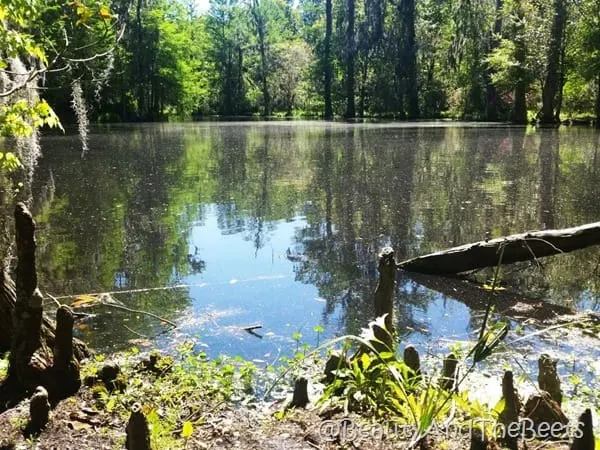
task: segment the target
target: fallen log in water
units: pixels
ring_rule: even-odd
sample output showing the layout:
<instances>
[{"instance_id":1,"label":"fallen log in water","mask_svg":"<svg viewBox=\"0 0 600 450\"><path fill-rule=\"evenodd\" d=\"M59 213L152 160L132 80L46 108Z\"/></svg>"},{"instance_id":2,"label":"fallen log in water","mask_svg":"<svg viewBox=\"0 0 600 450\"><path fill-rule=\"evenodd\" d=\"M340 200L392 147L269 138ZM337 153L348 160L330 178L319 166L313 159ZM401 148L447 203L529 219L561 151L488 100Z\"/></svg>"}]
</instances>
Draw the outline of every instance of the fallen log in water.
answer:
<instances>
[{"instance_id":1,"label":"fallen log in water","mask_svg":"<svg viewBox=\"0 0 600 450\"><path fill-rule=\"evenodd\" d=\"M502 254L501 264L506 264L568 252L594 245L600 244L600 221L576 227L563 229L528 232L467 244L403 261L398 264L398 268L408 271L433 274L454 274L497 265Z\"/></svg>"}]
</instances>

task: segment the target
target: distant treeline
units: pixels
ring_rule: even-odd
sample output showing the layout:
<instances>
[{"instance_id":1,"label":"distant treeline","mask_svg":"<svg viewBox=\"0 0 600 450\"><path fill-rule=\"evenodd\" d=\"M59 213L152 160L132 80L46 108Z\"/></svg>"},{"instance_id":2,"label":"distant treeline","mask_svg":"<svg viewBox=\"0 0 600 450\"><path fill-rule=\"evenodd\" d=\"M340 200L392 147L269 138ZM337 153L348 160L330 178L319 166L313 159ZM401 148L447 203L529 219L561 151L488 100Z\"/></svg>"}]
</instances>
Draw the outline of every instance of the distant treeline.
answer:
<instances>
[{"instance_id":1,"label":"distant treeline","mask_svg":"<svg viewBox=\"0 0 600 450\"><path fill-rule=\"evenodd\" d=\"M366 116L405 119L450 117L463 119L553 123L567 119L585 119L600 116L600 0L211 0L209 11L199 12L196 0L115 0L108 6L122 26L115 33L112 50L84 65L75 75L72 70L47 74L44 95L62 118L71 110L71 89L74 75L81 81L90 119L105 121L148 121L216 115L307 116L354 118ZM93 35L107 32L99 27L69 37L93 44ZM49 10L65 1L46 1ZM39 26L52 28L51 21ZM48 13L45 20L52 21L52 13Z\"/></svg>"}]
</instances>

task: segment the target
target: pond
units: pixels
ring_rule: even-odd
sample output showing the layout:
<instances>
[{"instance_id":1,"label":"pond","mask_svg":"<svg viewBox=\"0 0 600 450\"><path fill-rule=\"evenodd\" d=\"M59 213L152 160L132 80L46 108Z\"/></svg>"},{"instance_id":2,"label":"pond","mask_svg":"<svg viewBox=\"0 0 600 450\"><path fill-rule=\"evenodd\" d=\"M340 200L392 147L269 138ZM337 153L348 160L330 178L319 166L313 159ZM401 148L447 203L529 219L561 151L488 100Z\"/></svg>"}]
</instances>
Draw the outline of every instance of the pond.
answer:
<instances>
[{"instance_id":1,"label":"pond","mask_svg":"<svg viewBox=\"0 0 600 450\"><path fill-rule=\"evenodd\" d=\"M203 122L184 124L111 125L93 129L89 137L89 150L83 158L77 135L43 137L43 154L33 180L34 213L39 226L39 270L42 289L70 303L76 299L69 295L111 292L110 297L126 307L150 312L178 323L177 330L165 333L165 325L151 316L110 308L89 308L96 316L77 324L77 333L92 346L103 351L119 350L149 339L166 348L190 338L211 354L228 353L267 363L294 352L298 341L312 345L334 336L359 332L373 317L371 303L377 280L377 254L382 247L393 245L399 260L455 245L528 230L567 227L600 220L600 133L589 128L540 129L464 123L354 124L315 122ZM431 290L399 272L396 323L402 340L434 353L444 352L455 342L474 338L483 311L472 311L459 299ZM502 283L538 298L583 309L600 308L599 249L592 248L544 260L543 267L529 263L505 269ZM549 345L571 358L586 350L553 340ZM254 336L240 328L257 324L263 325Z\"/></svg>"}]
</instances>

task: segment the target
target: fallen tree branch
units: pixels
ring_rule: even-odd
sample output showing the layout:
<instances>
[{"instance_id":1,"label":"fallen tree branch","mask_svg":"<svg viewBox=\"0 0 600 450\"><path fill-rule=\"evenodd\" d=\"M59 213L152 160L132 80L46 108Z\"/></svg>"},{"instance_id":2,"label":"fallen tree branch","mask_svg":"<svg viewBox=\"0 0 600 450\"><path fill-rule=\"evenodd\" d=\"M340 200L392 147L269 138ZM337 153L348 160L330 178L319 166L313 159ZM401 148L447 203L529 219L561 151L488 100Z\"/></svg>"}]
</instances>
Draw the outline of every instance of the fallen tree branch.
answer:
<instances>
[{"instance_id":1,"label":"fallen tree branch","mask_svg":"<svg viewBox=\"0 0 600 450\"><path fill-rule=\"evenodd\" d=\"M206 285L206 283L197 283L195 284L181 284L170 286L165 286L149 288L143 288L124 290L102 292L98 292L82 294L76 294L57 296L52 298L59 300L81 297L82 296L96 296L115 295L120 294L143 293L148 292L169 290L190 288L191 287L202 287Z\"/></svg>"},{"instance_id":2,"label":"fallen tree branch","mask_svg":"<svg viewBox=\"0 0 600 450\"><path fill-rule=\"evenodd\" d=\"M521 261L564 253L594 245L600 244L600 221L576 227L563 229L528 232L463 245L414 258L398 263L397 267L407 271L434 274L455 274L482 268L495 266L498 262L499 249L504 247L503 264L508 264Z\"/></svg>"},{"instance_id":3,"label":"fallen tree branch","mask_svg":"<svg viewBox=\"0 0 600 450\"><path fill-rule=\"evenodd\" d=\"M99 305L110 307L138 314L148 315L146 316L152 317L162 322L166 323L170 325L174 328L177 328L177 325L173 322L169 320L147 311L134 309L118 304L114 303L100 302Z\"/></svg>"}]
</instances>

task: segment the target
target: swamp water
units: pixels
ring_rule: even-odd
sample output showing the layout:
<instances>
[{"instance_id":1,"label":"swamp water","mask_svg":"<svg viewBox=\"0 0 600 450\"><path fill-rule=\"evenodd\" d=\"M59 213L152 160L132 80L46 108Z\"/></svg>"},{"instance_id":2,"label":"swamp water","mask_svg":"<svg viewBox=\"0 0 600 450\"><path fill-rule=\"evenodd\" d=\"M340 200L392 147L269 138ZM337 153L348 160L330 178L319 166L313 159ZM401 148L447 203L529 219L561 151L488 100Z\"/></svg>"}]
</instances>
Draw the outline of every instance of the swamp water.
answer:
<instances>
[{"instance_id":1,"label":"swamp water","mask_svg":"<svg viewBox=\"0 0 600 450\"><path fill-rule=\"evenodd\" d=\"M373 317L371 302L377 281L377 255L382 246L393 246L399 260L468 242L534 229L567 227L600 220L600 133L588 128L535 129L455 123L389 124L350 124L314 122L216 123L113 125L91 130L88 152L82 160L78 136L55 136L42 138L43 154L34 177L32 210L38 223L40 287L69 304L77 299L71 295L111 292L110 298L131 309L148 311L179 324L173 332L151 316L101 306L82 310L96 315L77 324L77 334L94 348L108 352L146 343L168 348L190 339L212 356L221 353L239 355L261 364L274 363L282 355L290 356L303 342L313 346L331 337L360 332ZM513 323L504 350L499 350L489 377L482 376L479 385L490 384L497 393L503 363L511 366L524 385L527 375L537 376L537 358L542 350L560 358L559 370L569 395L591 388L593 394L583 394L586 404L599 402L594 389L600 373L596 338L563 329L526 338L536 328ZM399 272L396 305L396 325L402 340L434 358L475 337L484 312L470 309L459 299L429 289ZM600 248L593 248L543 260L543 269L535 264L508 266L502 273L502 283L539 298L581 309L600 309ZM260 324L255 336L240 328Z\"/></svg>"}]
</instances>

